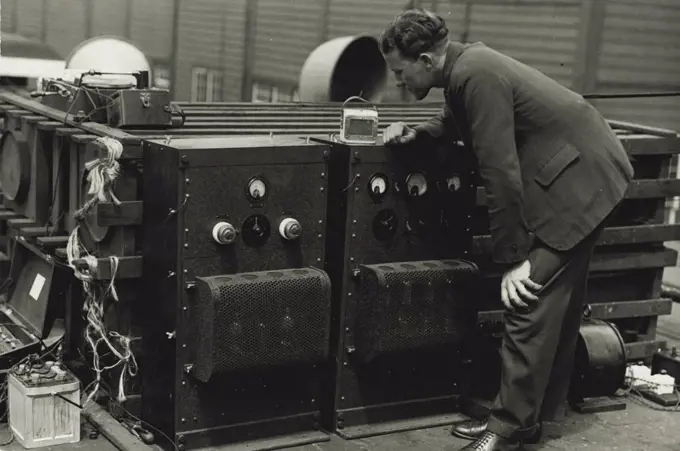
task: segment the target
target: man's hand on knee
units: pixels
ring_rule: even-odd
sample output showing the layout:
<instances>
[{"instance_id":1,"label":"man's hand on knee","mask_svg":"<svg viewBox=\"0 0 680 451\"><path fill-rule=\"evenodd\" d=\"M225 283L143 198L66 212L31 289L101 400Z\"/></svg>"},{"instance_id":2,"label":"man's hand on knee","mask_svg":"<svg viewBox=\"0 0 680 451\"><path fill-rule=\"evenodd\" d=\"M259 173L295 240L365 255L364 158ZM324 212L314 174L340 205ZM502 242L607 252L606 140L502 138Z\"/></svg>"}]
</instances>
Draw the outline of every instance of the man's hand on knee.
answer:
<instances>
[{"instance_id":1,"label":"man's hand on knee","mask_svg":"<svg viewBox=\"0 0 680 451\"><path fill-rule=\"evenodd\" d=\"M528 307L527 302L535 302L539 299L533 292L540 290L543 286L530 279L531 267L529 260L525 260L512 268L503 275L501 286L501 299L505 307L510 310L517 308L524 308Z\"/></svg>"}]
</instances>

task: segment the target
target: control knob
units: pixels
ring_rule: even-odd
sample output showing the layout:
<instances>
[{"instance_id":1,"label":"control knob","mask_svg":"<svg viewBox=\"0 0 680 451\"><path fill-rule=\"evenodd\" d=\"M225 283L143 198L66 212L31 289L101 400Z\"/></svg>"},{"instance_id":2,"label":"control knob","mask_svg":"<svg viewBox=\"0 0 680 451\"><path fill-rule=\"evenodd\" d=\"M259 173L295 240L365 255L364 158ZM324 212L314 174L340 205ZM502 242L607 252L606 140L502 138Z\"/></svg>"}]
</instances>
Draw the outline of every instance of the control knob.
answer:
<instances>
[{"instance_id":1,"label":"control knob","mask_svg":"<svg viewBox=\"0 0 680 451\"><path fill-rule=\"evenodd\" d=\"M296 240L301 236L302 232L302 228L300 224L296 219L292 218L286 218L281 221L279 228L279 232L282 238L289 240Z\"/></svg>"},{"instance_id":2,"label":"control knob","mask_svg":"<svg viewBox=\"0 0 680 451\"><path fill-rule=\"evenodd\" d=\"M231 244L235 241L237 233L236 229L230 223L224 222L219 222L213 227L212 232L212 238L219 244Z\"/></svg>"}]
</instances>

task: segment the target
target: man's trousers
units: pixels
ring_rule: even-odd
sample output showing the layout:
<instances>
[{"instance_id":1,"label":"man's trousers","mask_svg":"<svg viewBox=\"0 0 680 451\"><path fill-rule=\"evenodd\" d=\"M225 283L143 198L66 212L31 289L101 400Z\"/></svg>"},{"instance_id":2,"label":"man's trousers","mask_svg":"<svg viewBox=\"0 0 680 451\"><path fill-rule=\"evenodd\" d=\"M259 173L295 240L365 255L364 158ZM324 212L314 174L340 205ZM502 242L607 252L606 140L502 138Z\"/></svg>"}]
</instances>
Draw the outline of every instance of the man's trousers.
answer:
<instances>
[{"instance_id":1,"label":"man's trousers","mask_svg":"<svg viewBox=\"0 0 680 451\"><path fill-rule=\"evenodd\" d=\"M532 435L541 420L552 420L564 405L569 389L585 299L589 265L594 246L604 227L605 221L578 245L566 252L553 250L537 240L529 255L531 266L531 279L544 287L535 293L539 298L537 302L526 301L530 306L524 310L505 311L503 340L500 352L501 362L501 385L489 418L488 430L508 439L521 439Z\"/></svg>"}]
</instances>

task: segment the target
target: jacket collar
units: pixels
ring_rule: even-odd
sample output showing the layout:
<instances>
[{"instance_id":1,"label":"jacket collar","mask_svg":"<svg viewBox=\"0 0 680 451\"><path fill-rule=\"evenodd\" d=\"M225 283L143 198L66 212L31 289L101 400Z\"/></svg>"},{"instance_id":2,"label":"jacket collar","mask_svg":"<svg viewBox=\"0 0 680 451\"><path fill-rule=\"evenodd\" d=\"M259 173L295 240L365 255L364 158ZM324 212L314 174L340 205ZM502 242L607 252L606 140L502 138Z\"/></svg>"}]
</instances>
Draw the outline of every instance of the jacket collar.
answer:
<instances>
[{"instance_id":1,"label":"jacket collar","mask_svg":"<svg viewBox=\"0 0 680 451\"><path fill-rule=\"evenodd\" d=\"M483 45L481 42L469 43L465 43L450 41L447 45L446 54L443 69L443 73L445 80L449 80L455 65L459 58L469 47Z\"/></svg>"}]
</instances>

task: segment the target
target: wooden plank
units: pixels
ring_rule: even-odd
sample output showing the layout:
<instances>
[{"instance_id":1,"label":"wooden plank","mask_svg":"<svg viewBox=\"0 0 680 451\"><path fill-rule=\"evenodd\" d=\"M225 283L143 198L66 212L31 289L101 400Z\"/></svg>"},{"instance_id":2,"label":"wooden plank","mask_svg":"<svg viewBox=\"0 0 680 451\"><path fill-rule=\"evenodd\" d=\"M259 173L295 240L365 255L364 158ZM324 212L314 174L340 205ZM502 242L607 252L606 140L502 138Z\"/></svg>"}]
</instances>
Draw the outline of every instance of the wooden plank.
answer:
<instances>
[{"instance_id":1,"label":"wooden plank","mask_svg":"<svg viewBox=\"0 0 680 451\"><path fill-rule=\"evenodd\" d=\"M652 268L661 268L669 266L674 266L678 257L678 252L670 249L659 250L641 253L627 252L612 252L602 253L596 252L592 257L589 269L591 273L620 271L631 270L640 270Z\"/></svg>"},{"instance_id":2,"label":"wooden plank","mask_svg":"<svg viewBox=\"0 0 680 451\"><path fill-rule=\"evenodd\" d=\"M619 227L612 227L604 230L598 241L598 245L616 245L627 244L650 243L661 243L680 239L680 224L654 224L652 225L642 225Z\"/></svg>"},{"instance_id":3,"label":"wooden plank","mask_svg":"<svg viewBox=\"0 0 680 451\"><path fill-rule=\"evenodd\" d=\"M24 109L18 108L17 106L13 106L12 108L5 109L5 114L6 112L7 117L15 117L19 120L21 116L26 115L30 115L32 111L28 111Z\"/></svg>"},{"instance_id":4,"label":"wooden plank","mask_svg":"<svg viewBox=\"0 0 680 451\"><path fill-rule=\"evenodd\" d=\"M631 199L647 199L671 197L680 195L680 179L658 179L654 180L633 180L629 186L626 194L626 198Z\"/></svg>"},{"instance_id":5,"label":"wooden plank","mask_svg":"<svg viewBox=\"0 0 680 451\"><path fill-rule=\"evenodd\" d=\"M141 144L123 144L123 153L119 160L141 159L143 155L141 148ZM74 143L81 144L86 144L94 141L100 137L92 134L75 133L70 136L70 138ZM83 132L80 129L79 132Z\"/></svg>"},{"instance_id":6,"label":"wooden plank","mask_svg":"<svg viewBox=\"0 0 680 451\"><path fill-rule=\"evenodd\" d=\"M607 121L612 128L625 130L633 132L638 133L648 134L661 137L665 137L678 138L678 132L673 130L665 129L656 127L646 126L629 122L622 121L618 120L609 120Z\"/></svg>"},{"instance_id":7,"label":"wooden plank","mask_svg":"<svg viewBox=\"0 0 680 451\"><path fill-rule=\"evenodd\" d=\"M660 340L652 340L650 341L644 341L629 343L625 345L628 361L644 360L653 356L658 351L666 348L666 341Z\"/></svg>"},{"instance_id":8,"label":"wooden plank","mask_svg":"<svg viewBox=\"0 0 680 451\"><path fill-rule=\"evenodd\" d=\"M41 246L47 248L54 249L65 246L68 241L69 236L43 236L37 238L37 243Z\"/></svg>"},{"instance_id":9,"label":"wooden plank","mask_svg":"<svg viewBox=\"0 0 680 451\"><path fill-rule=\"evenodd\" d=\"M58 128L63 127L64 124L60 122L48 120L47 120L42 121L37 123L37 128L40 130L50 131L54 131Z\"/></svg>"},{"instance_id":10,"label":"wooden plank","mask_svg":"<svg viewBox=\"0 0 680 451\"><path fill-rule=\"evenodd\" d=\"M128 257L117 257L117 267L115 273L115 279L131 279L140 278L142 274L143 257L139 256L132 256ZM95 279L100 280L111 280L113 273L112 259L108 258L97 258L97 271Z\"/></svg>"},{"instance_id":11,"label":"wooden plank","mask_svg":"<svg viewBox=\"0 0 680 451\"><path fill-rule=\"evenodd\" d=\"M0 212L0 221L4 220L8 220L18 218L22 216L10 210L3 210L1 211Z\"/></svg>"},{"instance_id":12,"label":"wooden plank","mask_svg":"<svg viewBox=\"0 0 680 451\"><path fill-rule=\"evenodd\" d=\"M133 279L142 277L143 257L139 256L130 256L128 257L115 257L118 259L115 277L117 279ZM112 273L112 258L97 258L97 273L94 279L101 280L110 280ZM54 253L58 258L67 259L66 248L57 248ZM85 265L84 261L74 262L74 265Z\"/></svg>"},{"instance_id":13,"label":"wooden plank","mask_svg":"<svg viewBox=\"0 0 680 451\"><path fill-rule=\"evenodd\" d=\"M643 179L639 180L633 180L629 185L626 195L626 199L650 199L671 197L676 196L680 196L680 179ZM481 187L477 187L476 202L477 207L487 206L487 198L485 188Z\"/></svg>"},{"instance_id":14,"label":"wooden plank","mask_svg":"<svg viewBox=\"0 0 680 451\"><path fill-rule=\"evenodd\" d=\"M599 238L597 246L607 246L627 244L658 243L680 240L680 224L653 224L651 225L612 227L605 229ZM472 254L477 255L491 253L492 244L490 235L478 235L473 238Z\"/></svg>"},{"instance_id":15,"label":"wooden plank","mask_svg":"<svg viewBox=\"0 0 680 451\"><path fill-rule=\"evenodd\" d=\"M81 129L69 127L60 127L55 130L55 134L58 136L69 136L77 134L82 134L83 131Z\"/></svg>"},{"instance_id":16,"label":"wooden plank","mask_svg":"<svg viewBox=\"0 0 680 451\"><path fill-rule=\"evenodd\" d=\"M627 318L645 317L667 315L671 314L673 306L673 301L669 298L659 298L657 299L639 300L614 302L610 303L597 303L589 304L592 317L607 320Z\"/></svg>"},{"instance_id":17,"label":"wooden plank","mask_svg":"<svg viewBox=\"0 0 680 451\"><path fill-rule=\"evenodd\" d=\"M632 156L674 155L680 153L680 140L676 138L663 138L647 135L629 135L619 137L626 151Z\"/></svg>"},{"instance_id":18,"label":"wooden plank","mask_svg":"<svg viewBox=\"0 0 680 451\"><path fill-rule=\"evenodd\" d=\"M639 251L615 252L604 250L608 248L599 248L592 257L589 269L591 275L599 273L662 268L670 266L675 266L678 256L678 252L674 250L665 248L645 251ZM503 275L501 271L491 263L479 258L474 259L480 266L484 267L485 276L491 278L497 278Z\"/></svg>"},{"instance_id":19,"label":"wooden plank","mask_svg":"<svg viewBox=\"0 0 680 451\"><path fill-rule=\"evenodd\" d=\"M114 446L120 450L129 451L152 451L156 448L145 444L138 438L133 435L118 421L114 418L102 407L96 403L93 402L86 405L82 411L83 416L101 432Z\"/></svg>"},{"instance_id":20,"label":"wooden plank","mask_svg":"<svg viewBox=\"0 0 680 451\"><path fill-rule=\"evenodd\" d=\"M124 144L132 144L139 143L139 138L117 129L105 125L92 122L86 122L80 123L74 120L74 114L65 114L65 112L55 109L13 93L8 92L0 93L0 99L8 102L34 113L43 115L49 118L60 121L66 124L80 128L82 131L95 134L99 136L108 136L117 139Z\"/></svg>"},{"instance_id":21,"label":"wooden plank","mask_svg":"<svg viewBox=\"0 0 680 451\"><path fill-rule=\"evenodd\" d=\"M7 223L8 227L13 228L21 228L23 227L35 225L35 220L28 218L20 217L22 218L17 218L8 220Z\"/></svg>"},{"instance_id":22,"label":"wooden plank","mask_svg":"<svg viewBox=\"0 0 680 451\"><path fill-rule=\"evenodd\" d=\"M20 118L20 122L22 126L24 126L38 123L47 119L43 116L33 115L24 115Z\"/></svg>"},{"instance_id":23,"label":"wooden plank","mask_svg":"<svg viewBox=\"0 0 680 451\"><path fill-rule=\"evenodd\" d=\"M128 226L141 225L143 220L143 201L124 201L119 205L109 202L97 203L96 210L97 225L101 226Z\"/></svg>"},{"instance_id":24,"label":"wooden plank","mask_svg":"<svg viewBox=\"0 0 680 451\"><path fill-rule=\"evenodd\" d=\"M99 137L100 136L90 134L86 134L78 133L79 134L75 134L71 135L70 139L74 142L79 144L88 143L93 141Z\"/></svg>"},{"instance_id":25,"label":"wooden plank","mask_svg":"<svg viewBox=\"0 0 680 451\"><path fill-rule=\"evenodd\" d=\"M657 299L651 299L630 301L612 302L590 304L591 317L597 319L610 320L617 319L647 317L652 316L667 315L671 313L673 305L673 301L668 298L661 298ZM491 322L492 323L503 321L504 310L479 311L477 318L478 322L485 323Z\"/></svg>"},{"instance_id":26,"label":"wooden plank","mask_svg":"<svg viewBox=\"0 0 680 451\"><path fill-rule=\"evenodd\" d=\"M12 228L10 231L10 237L23 237L27 238L42 237L49 237L55 231L54 227L40 226L26 226L22 227Z\"/></svg>"}]
</instances>

